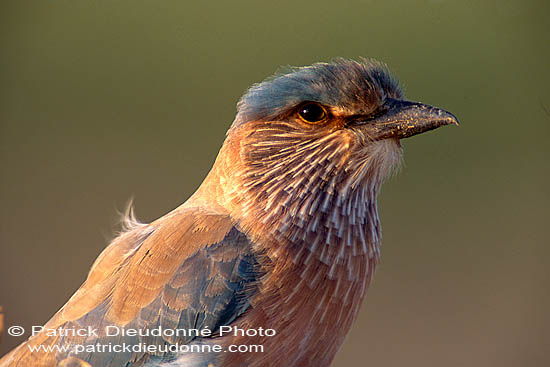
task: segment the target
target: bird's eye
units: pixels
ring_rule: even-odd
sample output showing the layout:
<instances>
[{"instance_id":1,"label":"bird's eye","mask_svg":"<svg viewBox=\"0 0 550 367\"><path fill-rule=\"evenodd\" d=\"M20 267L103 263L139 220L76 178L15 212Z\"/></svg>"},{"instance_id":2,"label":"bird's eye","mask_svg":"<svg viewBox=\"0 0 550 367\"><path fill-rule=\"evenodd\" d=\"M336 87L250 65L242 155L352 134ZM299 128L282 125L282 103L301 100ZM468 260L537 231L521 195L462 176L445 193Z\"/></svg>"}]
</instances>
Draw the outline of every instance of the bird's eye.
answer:
<instances>
[{"instance_id":1,"label":"bird's eye","mask_svg":"<svg viewBox=\"0 0 550 367\"><path fill-rule=\"evenodd\" d=\"M327 113L326 109L322 106L316 103L307 103L300 107L298 111L298 116L304 121L308 123L319 123L325 121L327 117Z\"/></svg>"}]
</instances>

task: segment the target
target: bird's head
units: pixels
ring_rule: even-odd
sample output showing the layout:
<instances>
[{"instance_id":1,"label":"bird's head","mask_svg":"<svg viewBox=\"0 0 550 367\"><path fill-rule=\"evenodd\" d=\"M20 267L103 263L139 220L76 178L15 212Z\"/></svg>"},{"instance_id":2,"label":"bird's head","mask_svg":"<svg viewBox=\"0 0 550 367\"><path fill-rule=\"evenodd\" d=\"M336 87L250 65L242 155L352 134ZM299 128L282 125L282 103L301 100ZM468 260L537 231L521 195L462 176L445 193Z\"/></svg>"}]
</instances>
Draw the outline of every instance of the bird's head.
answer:
<instances>
[{"instance_id":1,"label":"bird's head","mask_svg":"<svg viewBox=\"0 0 550 367\"><path fill-rule=\"evenodd\" d=\"M397 81L383 64L370 60L355 61L340 59L330 63L319 63L308 67L296 68L287 73L277 75L251 87L238 103L238 113L228 135L222 154L231 158L225 160L225 175L238 182L238 196L242 198L244 193L257 207L261 201L270 208L275 203L285 203L321 192L345 195L360 187L368 187L375 194L378 187L399 163L401 159L400 139L457 122L453 115L440 109L419 103L406 101Z\"/></svg>"}]
</instances>

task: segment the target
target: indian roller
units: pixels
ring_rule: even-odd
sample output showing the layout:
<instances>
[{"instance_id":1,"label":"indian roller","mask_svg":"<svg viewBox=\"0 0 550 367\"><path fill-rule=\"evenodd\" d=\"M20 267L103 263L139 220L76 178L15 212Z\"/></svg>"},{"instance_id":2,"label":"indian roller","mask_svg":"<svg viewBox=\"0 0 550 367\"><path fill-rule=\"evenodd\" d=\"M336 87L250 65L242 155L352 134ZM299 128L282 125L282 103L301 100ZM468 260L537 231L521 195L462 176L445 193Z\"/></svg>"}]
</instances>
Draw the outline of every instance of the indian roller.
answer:
<instances>
[{"instance_id":1,"label":"indian roller","mask_svg":"<svg viewBox=\"0 0 550 367\"><path fill-rule=\"evenodd\" d=\"M332 62L291 69L252 86L238 102L237 113L211 170L196 192L181 206L149 224L139 223L129 211L123 232L111 242L94 263L85 282L42 329L0 360L0 367L92 366L97 367L318 367L329 366L357 316L380 257L381 229L377 208L377 198L381 185L402 161L401 139L458 122L452 114L441 109L406 100L397 81L384 64L368 59L354 60L338 59Z\"/></svg>"}]
</instances>

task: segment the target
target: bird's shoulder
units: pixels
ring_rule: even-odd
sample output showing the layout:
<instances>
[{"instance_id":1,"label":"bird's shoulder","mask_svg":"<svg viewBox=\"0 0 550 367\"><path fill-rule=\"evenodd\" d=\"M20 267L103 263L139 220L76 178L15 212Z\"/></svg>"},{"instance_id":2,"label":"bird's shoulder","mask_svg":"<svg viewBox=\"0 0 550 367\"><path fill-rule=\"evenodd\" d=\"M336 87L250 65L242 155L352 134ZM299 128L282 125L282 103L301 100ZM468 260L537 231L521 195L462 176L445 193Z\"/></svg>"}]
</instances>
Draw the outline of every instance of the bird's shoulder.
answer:
<instances>
[{"instance_id":1,"label":"bird's shoulder","mask_svg":"<svg viewBox=\"0 0 550 367\"><path fill-rule=\"evenodd\" d=\"M97 335L79 336L49 336L43 332L31 338L26 345L69 345L99 343L156 344L184 344L190 342L197 337L190 335L168 336L106 336L104 332L107 326L115 326L121 329L208 329L214 332L220 325L227 325L246 310L249 299L255 291L255 285L261 273L258 257L250 240L238 227L228 214L199 207L194 207L177 210L147 225L136 225L113 240L96 260L82 286L45 326L45 330L60 328L66 330L90 327L98 330ZM139 362L154 358L164 358L166 353L90 353L81 359L95 366L118 366L130 362L137 366ZM68 353L31 353L21 345L9 358L17 363L6 365L21 366L31 364L37 366L54 366L56 361L68 357Z\"/></svg>"}]
</instances>

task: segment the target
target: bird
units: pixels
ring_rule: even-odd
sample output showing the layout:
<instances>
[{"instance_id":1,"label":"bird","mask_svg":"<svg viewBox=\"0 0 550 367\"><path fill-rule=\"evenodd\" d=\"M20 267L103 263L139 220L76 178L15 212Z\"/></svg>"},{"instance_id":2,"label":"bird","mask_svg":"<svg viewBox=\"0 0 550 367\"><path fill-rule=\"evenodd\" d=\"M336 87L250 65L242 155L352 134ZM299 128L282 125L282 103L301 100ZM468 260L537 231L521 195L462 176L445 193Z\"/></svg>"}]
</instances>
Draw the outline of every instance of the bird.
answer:
<instances>
[{"instance_id":1,"label":"bird","mask_svg":"<svg viewBox=\"0 0 550 367\"><path fill-rule=\"evenodd\" d=\"M122 232L107 246L94 263L84 283L41 330L0 359L0 367L124 367L221 367L330 366L359 312L380 257L381 231L377 199L382 184L401 166L403 150L400 140L444 126L459 123L454 115L442 109L405 99L401 86L385 64L365 57L357 60L339 58L328 62L288 68L249 88L237 104L237 112L210 172L195 192L182 205L151 223L139 223L130 207L127 212Z\"/></svg>"}]
</instances>

